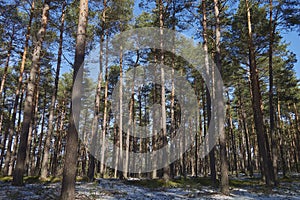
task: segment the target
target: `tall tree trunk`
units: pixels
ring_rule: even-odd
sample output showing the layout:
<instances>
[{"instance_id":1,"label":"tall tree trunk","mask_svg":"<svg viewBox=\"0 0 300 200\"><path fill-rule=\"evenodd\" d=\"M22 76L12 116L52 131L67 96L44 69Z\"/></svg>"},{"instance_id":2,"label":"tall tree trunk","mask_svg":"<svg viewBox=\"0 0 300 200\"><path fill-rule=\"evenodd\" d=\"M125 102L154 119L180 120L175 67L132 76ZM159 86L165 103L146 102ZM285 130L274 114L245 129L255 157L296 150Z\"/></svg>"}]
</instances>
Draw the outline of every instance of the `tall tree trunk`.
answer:
<instances>
[{"instance_id":1,"label":"tall tree trunk","mask_svg":"<svg viewBox=\"0 0 300 200\"><path fill-rule=\"evenodd\" d=\"M76 124L78 125L80 113L81 101L80 103L81 95L81 91L83 76L83 69L80 68L84 61L85 52L86 36L86 31L88 16L88 0L80 0L80 4L79 19L78 23L76 43L75 54L74 68L73 77L73 88L77 88L73 92L73 104L71 104L71 109L69 125L67 133L67 139L65 161L63 175L61 195L61 200L71 200L75 199L75 190L76 168L77 159L78 139L78 133L76 128ZM76 80L78 84L75 84L75 78Z\"/></svg>"},{"instance_id":2,"label":"tall tree trunk","mask_svg":"<svg viewBox=\"0 0 300 200\"><path fill-rule=\"evenodd\" d=\"M221 192L226 195L229 195L229 186L228 171L228 167L226 149L226 136L224 128L224 116L222 112L224 106L223 97L223 89L222 80L216 78L215 81L216 87L218 90L215 97L216 97L217 102L215 102L215 106L217 106L216 115L217 113L218 120L217 124L220 137L220 149L221 169ZM215 60L218 71L219 70L220 74L222 74L221 57L221 50L220 46L221 34L220 28L219 7L219 2L218 0L214 0L214 7L216 22L216 38L215 43L216 47Z\"/></svg>"},{"instance_id":3,"label":"tall tree trunk","mask_svg":"<svg viewBox=\"0 0 300 200\"><path fill-rule=\"evenodd\" d=\"M31 25L34 14L35 5L34 3L35 1L33 0L31 6L29 21L27 27L27 31L25 40L25 44L20 68L18 81L17 88L15 94L14 104L13 108L13 112L11 120L9 124L8 133L9 131L9 141L11 140L15 130L15 126L16 117L20 96L20 91L22 90L22 86L23 74L25 66L27 53L28 49L28 45L30 37L31 31ZM7 149L7 153L6 157L9 158L9 163L11 159L11 152L9 146ZM11 146L12 141L8 143L8 147L9 145ZM5 171L7 170L4 170L4 174L5 176ZM8 166L7 169L9 168Z\"/></svg>"},{"instance_id":4,"label":"tall tree trunk","mask_svg":"<svg viewBox=\"0 0 300 200\"><path fill-rule=\"evenodd\" d=\"M255 126L259 151L259 153L262 159L261 160L261 165L264 169L265 181L267 185L271 185L271 175L270 170L268 164L270 158L268 157L268 153L266 143L265 133L262 108L261 109L262 104L262 100L261 96L259 83L258 74L256 63L255 52L253 41L251 22L251 17L250 8L248 0L245 0L246 10L247 14L248 30L248 44L249 52L250 74L251 82L252 96L253 94L252 100L252 104L254 116Z\"/></svg>"},{"instance_id":5,"label":"tall tree trunk","mask_svg":"<svg viewBox=\"0 0 300 200\"><path fill-rule=\"evenodd\" d=\"M63 1L62 7L61 20L60 29L59 44L57 62L55 78L55 82L54 89L52 94L50 108L48 124L48 130L45 136L44 152L42 161L41 174L41 179L46 179L48 175L49 165L49 153L51 141L51 137L53 133L54 123L53 124L54 119L55 103L56 103L58 87L59 78L61 65L62 50L63 44L63 35L64 29L65 13L66 1Z\"/></svg>"},{"instance_id":6,"label":"tall tree trunk","mask_svg":"<svg viewBox=\"0 0 300 200\"><path fill-rule=\"evenodd\" d=\"M270 125L270 134L271 140L272 156L274 172L270 174L273 176L272 178L276 186L278 184L277 177L278 170L277 163L278 158L277 147L277 137L275 129L274 115L274 111L273 92L274 94L273 87L273 45L274 41L275 27L276 29L275 22L273 25L273 1L269 0L270 13L269 20L269 53L269 103Z\"/></svg>"},{"instance_id":7,"label":"tall tree trunk","mask_svg":"<svg viewBox=\"0 0 300 200\"><path fill-rule=\"evenodd\" d=\"M118 157L118 165L115 166L123 166L124 162L123 161L123 123L123 85L123 48L121 45L120 50L120 56L119 60L120 70L120 76L119 80L120 84L119 91L119 122L118 126L119 144L119 149L117 159ZM124 175L126 172L123 173L119 171L119 178L122 179L124 178Z\"/></svg>"},{"instance_id":8,"label":"tall tree trunk","mask_svg":"<svg viewBox=\"0 0 300 200\"><path fill-rule=\"evenodd\" d=\"M29 171L30 167L29 168L30 162L30 157L32 146L32 140L34 137L35 129L36 129L35 127L37 123L37 117L39 93L40 72L40 67L38 67L37 78L35 85L34 96L33 101L33 109L32 114L33 118L32 118L29 130L27 143L26 158L25 162L26 168L27 173L25 174L31 175L31 172Z\"/></svg>"},{"instance_id":9,"label":"tall tree trunk","mask_svg":"<svg viewBox=\"0 0 300 200\"><path fill-rule=\"evenodd\" d=\"M40 90L39 86L40 80L40 65L38 68L36 81L35 86L34 95L33 102L34 100L33 107L32 116L33 116L29 130L27 145L26 160L26 165L27 173L30 177L32 175L30 171L30 162L31 150L33 146L32 143L35 138L34 135L35 131L36 133L36 129L38 122L38 111L39 105L38 105Z\"/></svg>"},{"instance_id":10,"label":"tall tree trunk","mask_svg":"<svg viewBox=\"0 0 300 200\"><path fill-rule=\"evenodd\" d=\"M157 161L158 161L156 152L155 152L158 148L158 135L157 130L154 126L154 120L156 120L157 115L157 111L158 110L154 109L153 116L152 135L152 147L153 157L151 158L152 160L152 165L154 170L152 172L152 179L158 178L157 177L157 171L158 173L157 166ZM157 92L157 84L154 84L153 105L154 104L158 103L157 102L158 97ZM154 53L154 62L157 63L157 51L155 48ZM142 115L142 109L140 104L140 118ZM156 79L157 77L155 75L154 80L155 78L154 82L156 83ZM155 67L155 74L157 70L155 65ZM145 148L147 148L146 146L145 144ZM146 106L146 103L145 104Z\"/></svg>"},{"instance_id":11,"label":"tall tree trunk","mask_svg":"<svg viewBox=\"0 0 300 200\"><path fill-rule=\"evenodd\" d=\"M4 71L2 78L0 89L0 102L2 99L2 94L4 87L6 79L9 66L10 56L11 58L11 52L13 48L12 43L13 45L14 35L15 34L14 25L13 28L11 38L8 49L7 56L5 64ZM4 175L6 175L8 174L9 164L11 157L11 151L13 135L13 132L9 132L8 137L8 143L6 151L5 162L4 168L3 170ZM3 110L2 109L0 110L1 116L1 122L0 127L2 127L3 114ZM11 125L9 125L13 122L10 122L8 126L8 130ZM5 101L4 99L6 98L3 98L3 105ZM4 149L5 147L5 141L7 140L4 140Z\"/></svg>"},{"instance_id":12,"label":"tall tree trunk","mask_svg":"<svg viewBox=\"0 0 300 200\"><path fill-rule=\"evenodd\" d=\"M106 53L105 60L105 69L105 79L104 98L104 108L103 112L102 135L102 142L101 146L102 148L101 153L100 170L100 174L103 178L104 174L104 169L105 149L105 143L107 124L107 110L108 86L108 41L106 41L106 45L105 50L106 50L105 55ZM106 31L106 33L104 32L106 28L106 0L103 0L103 10L104 8L102 15L102 27L103 35L101 35L102 39L101 38L103 44L104 41L104 36L108 34ZM102 52L100 56L103 56L103 49L101 45L100 50ZM99 61L102 62L102 60Z\"/></svg>"},{"instance_id":13,"label":"tall tree trunk","mask_svg":"<svg viewBox=\"0 0 300 200\"><path fill-rule=\"evenodd\" d=\"M208 51L208 44L207 27L207 23L206 4L206 0L203 0L202 3L202 12L203 18L202 22L203 32L203 47L205 55L205 67L207 75L211 74L211 71L209 66ZM210 152L209 154L210 164L211 177L212 185L216 186L216 177L215 158L215 147L213 147ZM210 122L211 118L211 98L210 96L208 87L211 87L209 83L206 88L206 100L207 108L206 106L207 112L207 132L208 130L208 126Z\"/></svg>"},{"instance_id":14,"label":"tall tree trunk","mask_svg":"<svg viewBox=\"0 0 300 200\"><path fill-rule=\"evenodd\" d=\"M25 101L24 116L22 127L22 130L20 138L20 142L18 151L16 167L14 172L12 184L18 186L23 185L23 177L25 170L25 164L27 144L28 137L30 124L32 119L33 100L34 90L35 90L36 74L38 70L42 47L42 44L45 36L48 19L48 13L50 6L49 7L50 0L45 0L43 8L43 12L41 22L41 27L37 34L37 41L35 44L32 61L29 80L27 88L27 93Z\"/></svg>"},{"instance_id":15,"label":"tall tree trunk","mask_svg":"<svg viewBox=\"0 0 300 200\"><path fill-rule=\"evenodd\" d=\"M164 64L164 52L163 47L164 49L163 43L163 39L162 41L163 36L164 18L163 14L164 10L163 1L161 0L159 0L159 17L160 37L161 35L160 44L160 53L161 75L161 112L163 137L163 141L162 141L164 146L167 145L167 137L166 118L166 108L165 89L165 81L164 68L162 67ZM163 168L163 177L164 181L169 181L169 176L170 172L169 166L167 166ZM166 152L163 156L163 162L169 163L168 162L168 153Z\"/></svg>"}]
</instances>

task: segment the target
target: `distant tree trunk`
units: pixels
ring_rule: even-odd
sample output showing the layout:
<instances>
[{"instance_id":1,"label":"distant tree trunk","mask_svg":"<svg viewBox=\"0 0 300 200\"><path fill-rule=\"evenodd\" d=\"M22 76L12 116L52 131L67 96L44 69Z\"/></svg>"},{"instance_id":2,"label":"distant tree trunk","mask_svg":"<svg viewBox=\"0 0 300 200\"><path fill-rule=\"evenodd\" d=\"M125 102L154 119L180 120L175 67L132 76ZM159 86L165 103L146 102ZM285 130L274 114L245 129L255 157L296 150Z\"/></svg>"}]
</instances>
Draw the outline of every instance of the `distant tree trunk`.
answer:
<instances>
[{"instance_id":1,"label":"distant tree trunk","mask_svg":"<svg viewBox=\"0 0 300 200\"><path fill-rule=\"evenodd\" d=\"M115 166L123 166L123 144L123 105L123 48L121 45L120 50L120 56L119 60L120 70L120 76L119 80L120 84L119 91L119 121L118 128L119 142L119 153L117 157L118 163L119 164ZM122 179L123 179L126 172L122 173L123 172L119 171L119 178Z\"/></svg>"},{"instance_id":2,"label":"distant tree trunk","mask_svg":"<svg viewBox=\"0 0 300 200\"><path fill-rule=\"evenodd\" d=\"M113 158L113 163L115 164L114 171L114 178L117 178L118 167L117 163L118 165L118 152L119 154L117 147L119 146L118 133L117 124L115 123L113 128L114 138L114 144L115 144L113 148L113 153L114 151L113 155L116 155Z\"/></svg>"},{"instance_id":3,"label":"distant tree trunk","mask_svg":"<svg viewBox=\"0 0 300 200\"><path fill-rule=\"evenodd\" d=\"M287 159L285 155L286 155L284 143L283 139L284 140L281 136L283 135L283 126L281 120L281 107L280 98L278 95L277 110L278 112L277 116L278 126L277 131L278 129L278 135L280 139L279 144L280 151L281 157L281 165L283 176L284 177L286 177L287 168L287 164L286 159Z\"/></svg>"},{"instance_id":4,"label":"distant tree trunk","mask_svg":"<svg viewBox=\"0 0 300 200\"><path fill-rule=\"evenodd\" d=\"M300 160L300 129L299 118L297 108L295 101L293 104L293 108L295 115L295 130L297 138L297 143L298 157Z\"/></svg>"},{"instance_id":5,"label":"distant tree trunk","mask_svg":"<svg viewBox=\"0 0 300 200\"><path fill-rule=\"evenodd\" d=\"M204 147L204 151L206 151L208 146L207 143L207 142L204 138L206 137L208 128L207 129L207 124L208 124L206 120L207 116L207 109L205 105L207 105L207 99L206 101L207 92L206 94L207 85L206 87L204 81L202 81L201 93L202 93L201 97L203 104L202 102L203 114L203 134L202 139ZM208 156L205 156L203 159L203 173L204 177L207 177L208 173ZM202 121L199 121L200 125L201 124L200 122Z\"/></svg>"},{"instance_id":6,"label":"distant tree trunk","mask_svg":"<svg viewBox=\"0 0 300 200\"><path fill-rule=\"evenodd\" d=\"M26 166L27 174L31 176L32 175L30 171L30 157L32 146L32 140L34 139L34 135L37 123L38 105L39 96L40 90L39 92L40 74L40 67L38 67L37 76L35 84L34 96L33 101L33 109L32 114L33 118L32 118L29 130L27 143L26 158L25 164Z\"/></svg>"},{"instance_id":7,"label":"distant tree trunk","mask_svg":"<svg viewBox=\"0 0 300 200\"><path fill-rule=\"evenodd\" d=\"M28 175L33 176L35 172L35 165L36 153L36 149L38 142L38 124L40 124L41 117L40 119L39 116L39 97L40 91L39 87L40 77L40 72L38 75L38 79L36 83L36 93L34 107L35 107L34 112L34 117L35 115L32 125L32 130L31 135L32 139L30 140L29 141L28 146L31 148L28 148L29 152L27 154L28 170ZM45 97L44 100L46 97L45 95Z\"/></svg>"},{"instance_id":8,"label":"distant tree trunk","mask_svg":"<svg viewBox=\"0 0 300 200\"><path fill-rule=\"evenodd\" d=\"M30 75L27 90L26 100L25 101L24 116L21 135L20 138L20 142L18 151L16 167L14 172L12 185L19 186L23 185L23 177L25 170L25 164L27 145L30 123L32 119L33 100L34 90L35 90L36 74L38 70L43 41L45 36L47 23L48 23L48 13L50 6L49 7L50 0L45 0L43 8L43 12L41 22L41 27L37 35L37 41L35 44L32 60Z\"/></svg>"},{"instance_id":9,"label":"distant tree trunk","mask_svg":"<svg viewBox=\"0 0 300 200\"><path fill-rule=\"evenodd\" d=\"M10 167L9 166L9 171L8 175L12 175L12 171L13 172L16 160L17 151L19 139L20 138L19 134L21 130L21 117L23 104L21 103L19 103L19 110L18 114L19 118L18 119L16 131L16 135L14 139L13 149ZM20 102L24 102L23 101L25 94L25 86L23 86L21 90L22 91L20 95L21 95Z\"/></svg>"},{"instance_id":10,"label":"distant tree trunk","mask_svg":"<svg viewBox=\"0 0 300 200\"><path fill-rule=\"evenodd\" d=\"M8 45L7 54L6 58L5 65L3 73L1 82L0 87L0 102L2 99L2 94L6 80L9 66L10 59L11 57L11 53L13 49L13 41L15 38L15 26L13 26L11 35L10 36L10 41Z\"/></svg>"},{"instance_id":11,"label":"distant tree trunk","mask_svg":"<svg viewBox=\"0 0 300 200\"><path fill-rule=\"evenodd\" d=\"M35 173L37 176L40 172L41 166L40 166L42 154L42 146L44 134L44 129L46 113L47 104L47 100L48 99L44 98L43 106L43 110L42 119L41 129L38 142L38 149L36 159L35 169ZM47 93L45 88L45 92L44 94L46 98L47 94Z\"/></svg>"},{"instance_id":12,"label":"distant tree trunk","mask_svg":"<svg viewBox=\"0 0 300 200\"><path fill-rule=\"evenodd\" d=\"M288 121L290 122L286 122L290 124L291 130L289 130L290 140L292 144L291 143L291 147L293 154L293 163L295 167L297 172L299 171L298 160L299 160L298 155L298 150L299 142L298 144L299 135L297 133L294 122L295 120L293 119L292 112L289 112L288 115ZM288 106L288 110L291 110L290 103ZM277 152L277 149L276 150Z\"/></svg>"},{"instance_id":13,"label":"distant tree trunk","mask_svg":"<svg viewBox=\"0 0 300 200\"><path fill-rule=\"evenodd\" d=\"M88 16L88 0L80 0L80 6L78 26L77 33L75 55L74 67L73 78L73 88L77 89L73 91L73 104L71 104L71 110L68 130L67 133L67 138L66 149L65 162L64 166L63 175L61 195L61 200L71 200L75 199L75 191L76 169L77 158L78 140L78 133L76 129L76 124L80 115L80 105L82 81L83 77L83 69L80 68L84 61L85 52L86 36L86 31ZM76 86L75 82L76 76L78 83Z\"/></svg>"},{"instance_id":14,"label":"distant tree trunk","mask_svg":"<svg viewBox=\"0 0 300 200\"><path fill-rule=\"evenodd\" d=\"M100 60L99 58L100 66L99 65L100 72L98 78L97 92L95 97L95 101L94 114L92 126L92 146L89 155L88 177L89 181L93 181L94 179L95 163L95 159L94 155L95 155L94 149L96 144L96 140L98 131L98 122L100 107L100 101L101 89L103 73L103 50L105 30L105 23L106 15L105 17L106 9L106 0L103 0L103 7L101 28L100 43ZM105 140L106 128L103 122L102 131L102 135L101 139L102 143L101 150L101 156L102 156L103 156L103 163L102 161L102 157L101 158L100 165L100 176L103 177L104 164L105 146ZM104 120L106 125L106 106L103 115L103 119Z\"/></svg>"},{"instance_id":15,"label":"distant tree trunk","mask_svg":"<svg viewBox=\"0 0 300 200\"><path fill-rule=\"evenodd\" d=\"M242 100L241 87L239 82L238 87L238 105L240 109L240 116L241 122L243 129L243 131L245 135L246 150L247 154L247 169L249 172L249 174L252 178L253 174L252 157L252 156L250 148L249 133L249 132L246 120L246 116L244 108L244 104Z\"/></svg>"},{"instance_id":16,"label":"distant tree trunk","mask_svg":"<svg viewBox=\"0 0 300 200\"><path fill-rule=\"evenodd\" d=\"M252 29L251 24L251 17L250 8L248 0L245 0L247 16L248 26L248 44L249 52L250 74L251 82L252 96L253 94L252 100L252 104L254 116L255 126L257 137L258 146L260 155L262 159L261 161L261 165L263 168L264 173L265 177L265 181L267 185L271 185L271 173L268 165L269 161L268 153L266 143L265 132L264 127L263 114L261 106L262 106L260 89L258 77L258 73L256 64L255 51L253 43Z\"/></svg>"},{"instance_id":17,"label":"distant tree trunk","mask_svg":"<svg viewBox=\"0 0 300 200\"><path fill-rule=\"evenodd\" d=\"M133 151L130 148L130 132L134 131L133 130L134 122L133 118L134 114L134 85L135 79L136 69L139 59L139 54L137 50L137 57L134 66L134 73L132 79L131 92L130 96L131 95L129 107L129 112L128 127L126 137L126 147L125 162L125 166L124 173L123 173L125 178L127 178L129 170L128 168L129 166L129 160L130 160L129 156L129 152Z\"/></svg>"},{"instance_id":18,"label":"distant tree trunk","mask_svg":"<svg viewBox=\"0 0 300 200\"><path fill-rule=\"evenodd\" d=\"M50 108L48 124L48 130L45 136L44 152L42 161L41 172L41 179L46 179L48 175L49 165L49 153L51 141L51 137L53 133L54 123L54 115L55 107L57 96L59 77L60 73L61 61L62 53L63 41L64 25L65 17L65 13L66 1L63 1L62 7L61 20L60 29L59 42L58 53L56 71L55 78L55 82L54 89L52 94Z\"/></svg>"},{"instance_id":19,"label":"distant tree trunk","mask_svg":"<svg viewBox=\"0 0 300 200\"><path fill-rule=\"evenodd\" d=\"M142 96L141 92L142 94L141 90L139 90L138 94L139 112L139 126L142 126ZM143 149L145 149L144 145L145 147L146 145L146 141L144 139L140 139L139 142L139 152L143 152ZM141 167L139 170L139 178L143 177L142 176ZM145 104L146 106L146 101Z\"/></svg>"},{"instance_id":20,"label":"distant tree trunk","mask_svg":"<svg viewBox=\"0 0 300 200\"><path fill-rule=\"evenodd\" d=\"M103 33L101 33L100 53L100 72L98 76L97 90L96 92L95 99L94 114L92 123L91 132L92 141L91 148L89 154L89 161L88 174L88 178L90 182L94 180L94 176L95 160L94 156L95 154L95 149L98 131L98 122L100 107L100 100L101 90L102 78L103 74L102 73L103 69L102 67L103 61L102 63L103 57L103 41L104 41L103 37ZM103 169L103 163L99 163L101 164L101 167L100 171L101 177L103 177L103 173L102 175ZM106 139L102 137L102 141L104 141ZM103 151L104 150L103 146L101 151Z\"/></svg>"},{"instance_id":21,"label":"distant tree trunk","mask_svg":"<svg viewBox=\"0 0 300 200\"><path fill-rule=\"evenodd\" d=\"M227 115L229 129L231 138L231 142L233 154L233 166L234 166L232 170L232 171L234 170L236 171L236 175L238 178L238 169L237 165L238 163L237 158L236 143L236 139L234 133L233 121L232 118L230 104L230 98L228 90L227 92L227 96L228 100L227 103L227 107L228 117Z\"/></svg>"},{"instance_id":22,"label":"distant tree trunk","mask_svg":"<svg viewBox=\"0 0 300 200\"><path fill-rule=\"evenodd\" d=\"M170 127L171 138L175 136L175 127L174 112L175 94L175 87L174 76L175 62L176 64L175 57L175 34L172 38L172 58L171 62L172 70L171 74L172 78L171 87L170 107L171 117L171 125L170 123L171 129ZM172 31L176 32L176 1L172 1ZM170 169L170 178L173 179L175 175L174 162L172 162L169 167ZM173 143L171 147L171 148L175 148Z\"/></svg>"},{"instance_id":23,"label":"distant tree trunk","mask_svg":"<svg viewBox=\"0 0 300 200\"><path fill-rule=\"evenodd\" d=\"M152 172L152 179L158 178L157 177L157 159L156 152L155 152L158 148L158 134L154 124L154 120L155 120L157 116L157 112L158 111L154 110L152 118L153 120L152 130L152 134L153 134L151 138L152 140L152 147L153 157L151 158L152 160L152 165L154 170ZM157 84L154 84L153 104L156 104L157 102L157 89ZM154 53L154 60L156 64L157 62L157 51L155 48ZM140 104L140 119L142 115L142 109ZM153 78L155 79L154 82L156 82L156 76ZM157 69L156 70L156 65L155 68L155 73ZM145 144L145 149L147 148Z\"/></svg>"},{"instance_id":24,"label":"distant tree trunk","mask_svg":"<svg viewBox=\"0 0 300 200\"><path fill-rule=\"evenodd\" d=\"M57 171L58 163L58 159L59 155L61 152L61 146L62 142L61 141L63 137L63 128L65 117L65 101L63 100L60 106L61 110L60 115L58 118L57 123L58 124L57 127L58 127L56 133L56 139L54 144L54 148L52 163L52 174L53 176L57 176L58 169Z\"/></svg>"},{"instance_id":25,"label":"distant tree trunk","mask_svg":"<svg viewBox=\"0 0 300 200\"><path fill-rule=\"evenodd\" d=\"M5 134L4 132L3 140L1 144L2 148L1 149L1 155L0 166L4 165L3 164L3 159L4 159L6 155L5 156L6 150L6 142L8 138L9 134L6 132ZM6 88L4 88L3 95L2 106L4 109L5 104L6 94ZM2 134L2 125L4 116L4 112L1 112L0 118L1 122L0 120L1 128L0 126L1 132ZM0 168L0 172L2 169L3 168Z\"/></svg>"}]
</instances>

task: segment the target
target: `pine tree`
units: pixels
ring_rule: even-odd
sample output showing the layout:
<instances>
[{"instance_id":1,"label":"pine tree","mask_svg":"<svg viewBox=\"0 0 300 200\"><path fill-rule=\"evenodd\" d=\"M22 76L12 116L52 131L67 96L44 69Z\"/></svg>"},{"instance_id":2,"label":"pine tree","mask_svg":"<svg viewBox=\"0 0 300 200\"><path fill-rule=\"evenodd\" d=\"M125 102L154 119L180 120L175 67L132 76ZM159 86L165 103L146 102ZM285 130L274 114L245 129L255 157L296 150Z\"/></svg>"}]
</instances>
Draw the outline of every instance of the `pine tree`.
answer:
<instances>
[{"instance_id":1,"label":"pine tree","mask_svg":"<svg viewBox=\"0 0 300 200\"><path fill-rule=\"evenodd\" d=\"M49 4L50 2L47 0L45 0L43 7L43 12L41 22L41 27L37 35L37 42L36 42L33 54L30 75L29 82L27 87L27 91L25 103L24 113L24 117L20 139L19 149L18 150L17 161L13 177L13 185L19 186L23 184L23 178L25 170L25 164L27 144L30 123L32 118L33 101L33 97L36 84L36 75L39 69L39 62L41 57L42 45L46 33L46 29L48 21L48 12L50 7Z\"/></svg>"},{"instance_id":2,"label":"pine tree","mask_svg":"<svg viewBox=\"0 0 300 200\"><path fill-rule=\"evenodd\" d=\"M80 6L78 28L77 32L76 45L74 66L73 79L73 98L74 100L72 106L71 105L72 110L70 114L70 118L69 125L67 133L67 138L66 149L65 162L63 176L61 195L61 200L73 200L75 197L75 190L76 168L77 159L78 139L78 133L76 129L76 123L78 123L78 118L80 114L80 107L81 87L83 75L83 69L80 69L84 61L85 52L86 36L86 31L88 16L88 0L80 0ZM78 85L75 85L75 80L77 77Z\"/></svg>"}]
</instances>

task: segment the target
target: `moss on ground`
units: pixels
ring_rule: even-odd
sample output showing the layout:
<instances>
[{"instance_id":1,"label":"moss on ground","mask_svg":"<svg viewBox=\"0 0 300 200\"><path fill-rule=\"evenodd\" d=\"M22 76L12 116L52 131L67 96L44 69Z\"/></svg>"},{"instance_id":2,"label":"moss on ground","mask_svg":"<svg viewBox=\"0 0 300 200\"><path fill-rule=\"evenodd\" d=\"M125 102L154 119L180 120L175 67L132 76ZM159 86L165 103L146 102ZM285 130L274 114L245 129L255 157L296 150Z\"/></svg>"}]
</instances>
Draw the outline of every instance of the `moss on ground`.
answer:
<instances>
[{"instance_id":1,"label":"moss on ground","mask_svg":"<svg viewBox=\"0 0 300 200\"><path fill-rule=\"evenodd\" d=\"M12 179L12 176L2 176L1 178L0 176L0 181L4 182L8 182L12 181L13 177Z\"/></svg>"},{"instance_id":2,"label":"moss on ground","mask_svg":"<svg viewBox=\"0 0 300 200\"><path fill-rule=\"evenodd\" d=\"M128 180L124 182L127 184L144 187L152 189L161 188L198 188L202 186L209 186L211 185L211 181L209 177L198 177L196 178L189 178L183 179L185 178L174 179L167 181L167 182L162 179L153 179L133 180Z\"/></svg>"},{"instance_id":3,"label":"moss on ground","mask_svg":"<svg viewBox=\"0 0 300 200\"><path fill-rule=\"evenodd\" d=\"M189 188L194 189L201 188L201 186L212 186L211 181L209 177L199 177L195 178L185 178L173 179L167 182L166 182L162 179L152 179L132 180L128 180L124 182L127 184L144 187L152 189L163 188ZM235 188L242 188L258 186L263 193L267 193L273 188L271 187L267 187L264 183L260 178L248 178L244 179L230 179L229 182L230 187ZM281 183L290 183L296 181L300 182L300 180L296 180L291 178L282 178L278 181Z\"/></svg>"},{"instance_id":4,"label":"moss on ground","mask_svg":"<svg viewBox=\"0 0 300 200\"><path fill-rule=\"evenodd\" d=\"M241 179L243 180L235 179L230 179L229 181L229 185L232 187L241 188L251 186L263 185L263 183L260 179L254 178L250 178L246 179Z\"/></svg>"}]
</instances>

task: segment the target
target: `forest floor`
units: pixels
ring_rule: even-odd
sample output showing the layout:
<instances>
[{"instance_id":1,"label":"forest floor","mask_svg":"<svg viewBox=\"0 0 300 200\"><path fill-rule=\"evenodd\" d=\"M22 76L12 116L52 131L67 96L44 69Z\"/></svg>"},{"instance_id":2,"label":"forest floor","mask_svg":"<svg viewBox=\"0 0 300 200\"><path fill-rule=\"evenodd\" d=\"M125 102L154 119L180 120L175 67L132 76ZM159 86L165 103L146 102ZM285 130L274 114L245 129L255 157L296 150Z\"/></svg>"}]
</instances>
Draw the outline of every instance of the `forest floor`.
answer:
<instances>
[{"instance_id":1,"label":"forest floor","mask_svg":"<svg viewBox=\"0 0 300 200\"><path fill-rule=\"evenodd\" d=\"M234 177L230 177L230 196L222 195L217 188L211 187L209 178L198 178L176 179L166 183L161 180L131 179L127 180L109 179L97 179L94 183L89 183L81 181L76 183L76 200L115 199L127 199L144 200L157 199L161 200L176 199L235 199L273 199L285 199L300 200L300 174L294 174L287 178L280 178L280 185L277 187L269 188L263 185L259 178L249 178L245 176ZM11 185L11 177L7 177L5 178L0 178L0 200L43 200L58 199L61 187L60 182L39 182L37 178L27 178L25 186L21 187L16 187Z\"/></svg>"}]
</instances>

